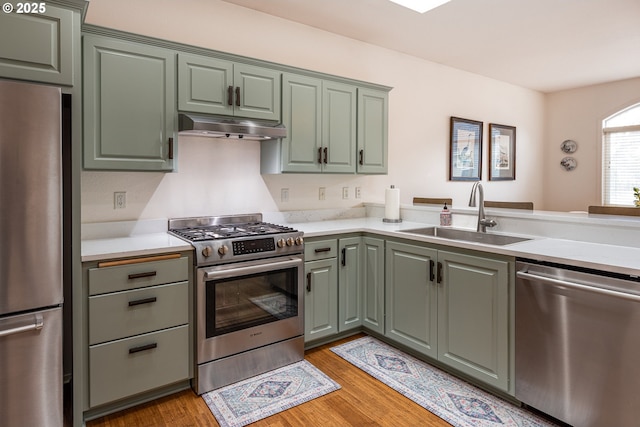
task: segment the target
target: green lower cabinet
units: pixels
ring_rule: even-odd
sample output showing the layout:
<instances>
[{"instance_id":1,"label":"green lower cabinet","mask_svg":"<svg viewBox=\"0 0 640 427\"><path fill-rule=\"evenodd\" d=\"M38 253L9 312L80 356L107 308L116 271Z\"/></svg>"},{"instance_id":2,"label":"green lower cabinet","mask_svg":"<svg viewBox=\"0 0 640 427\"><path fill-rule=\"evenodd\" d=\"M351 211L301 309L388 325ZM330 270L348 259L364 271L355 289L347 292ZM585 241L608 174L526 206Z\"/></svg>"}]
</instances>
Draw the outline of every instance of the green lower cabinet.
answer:
<instances>
[{"instance_id":1,"label":"green lower cabinet","mask_svg":"<svg viewBox=\"0 0 640 427\"><path fill-rule=\"evenodd\" d=\"M437 260L437 251L429 248L394 242L387 242L386 251L386 314L385 335L393 340L430 357L437 358L437 287L435 282L432 278L432 264Z\"/></svg>"},{"instance_id":2,"label":"green lower cabinet","mask_svg":"<svg viewBox=\"0 0 640 427\"><path fill-rule=\"evenodd\" d=\"M337 263L336 258L305 262L305 275L306 279L305 290L305 342L311 341L333 335L338 332L338 314L337 316L338 305L337 284L338 286Z\"/></svg>"},{"instance_id":3,"label":"green lower cabinet","mask_svg":"<svg viewBox=\"0 0 640 427\"><path fill-rule=\"evenodd\" d=\"M438 260L442 267L442 282L439 286L438 307L438 360L499 389L507 390L509 385L509 263L505 261L449 252L439 251Z\"/></svg>"},{"instance_id":4,"label":"green lower cabinet","mask_svg":"<svg viewBox=\"0 0 640 427\"><path fill-rule=\"evenodd\" d=\"M510 260L437 250L427 247L395 242L387 242L386 255L386 316L385 335L391 339L496 388L509 392L510 388L510 287L512 283L510 276Z\"/></svg>"},{"instance_id":5,"label":"green lower cabinet","mask_svg":"<svg viewBox=\"0 0 640 427\"><path fill-rule=\"evenodd\" d=\"M381 239L369 237L363 237L360 255L362 260L361 264L362 268L361 278L362 288L362 325L366 328L378 333L384 334L385 320L384 312L385 292L385 242Z\"/></svg>"},{"instance_id":6,"label":"green lower cabinet","mask_svg":"<svg viewBox=\"0 0 640 427\"><path fill-rule=\"evenodd\" d=\"M339 248L340 260L338 285L338 318L339 332L362 326L362 272L363 274L362 262L360 254L362 249L362 237L339 239Z\"/></svg>"}]
</instances>

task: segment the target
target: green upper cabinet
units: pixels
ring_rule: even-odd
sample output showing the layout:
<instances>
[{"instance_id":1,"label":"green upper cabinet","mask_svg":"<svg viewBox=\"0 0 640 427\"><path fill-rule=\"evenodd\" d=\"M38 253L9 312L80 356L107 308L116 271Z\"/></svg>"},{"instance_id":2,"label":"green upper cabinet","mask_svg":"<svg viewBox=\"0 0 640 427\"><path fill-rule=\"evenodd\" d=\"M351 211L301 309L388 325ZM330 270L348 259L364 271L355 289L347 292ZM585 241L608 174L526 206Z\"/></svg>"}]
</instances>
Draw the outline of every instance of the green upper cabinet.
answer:
<instances>
[{"instance_id":1,"label":"green upper cabinet","mask_svg":"<svg viewBox=\"0 0 640 427\"><path fill-rule=\"evenodd\" d=\"M358 88L358 118L357 151L358 156L357 169L358 173L379 174L387 174L388 131L388 92L362 88Z\"/></svg>"},{"instance_id":2,"label":"green upper cabinet","mask_svg":"<svg viewBox=\"0 0 640 427\"><path fill-rule=\"evenodd\" d=\"M276 171L280 171L280 159L282 163L282 171L289 172L322 172L322 164L319 160L322 143L322 80L300 75L285 73L283 79L282 99L283 123L287 130L287 136L281 141L267 141L262 144L262 156L264 161L271 147L276 149L271 153L274 157L270 161L274 166ZM280 146L283 152L276 151Z\"/></svg>"},{"instance_id":3,"label":"green upper cabinet","mask_svg":"<svg viewBox=\"0 0 640 427\"><path fill-rule=\"evenodd\" d=\"M355 173L356 125L356 87L347 84L325 81L323 87L322 132L322 151L321 155L323 172L340 173Z\"/></svg>"},{"instance_id":4,"label":"green upper cabinet","mask_svg":"<svg viewBox=\"0 0 640 427\"><path fill-rule=\"evenodd\" d=\"M74 73L74 61L79 59L79 52L74 54L74 48L78 45L75 39L80 37L80 11L59 7L49 2L31 3L32 2L14 3L14 11L10 13L0 13L0 28L2 32L0 39L0 76L10 78L48 83L57 85L74 86L76 77ZM37 8L37 13L19 13L20 8Z\"/></svg>"},{"instance_id":5,"label":"green upper cabinet","mask_svg":"<svg viewBox=\"0 0 640 427\"><path fill-rule=\"evenodd\" d=\"M234 116L266 120L281 121L281 72L265 68L209 57L179 53L178 58L178 109L181 111Z\"/></svg>"},{"instance_id":6,"label":"green upper cabinet","mask_svg":"<svg viewBox=\"0 0 640 427\"><path fill-rule=\"evenodd\" d=\"M360 87L351 84L304 75L283 73L282 99L283 123L287 130L287 137L281 140L263 141L261 145L261 170L262 174L283 173L339 173L350 174L357 173L382 174L387 172L388 91Z\"/></svg>"},{"instance_id":7,"label":"green upper cabinet","mask_svg":"<svg viewBox=\"0 0 640 427\"><path fill-rule=\"evenodd\" d=\"M174 167L174 133L177 127L175 76L175 51L106 37L84 35L83 40L84 87L84 169L159 171L171 171Z\"/></svg>"}]
</instances>

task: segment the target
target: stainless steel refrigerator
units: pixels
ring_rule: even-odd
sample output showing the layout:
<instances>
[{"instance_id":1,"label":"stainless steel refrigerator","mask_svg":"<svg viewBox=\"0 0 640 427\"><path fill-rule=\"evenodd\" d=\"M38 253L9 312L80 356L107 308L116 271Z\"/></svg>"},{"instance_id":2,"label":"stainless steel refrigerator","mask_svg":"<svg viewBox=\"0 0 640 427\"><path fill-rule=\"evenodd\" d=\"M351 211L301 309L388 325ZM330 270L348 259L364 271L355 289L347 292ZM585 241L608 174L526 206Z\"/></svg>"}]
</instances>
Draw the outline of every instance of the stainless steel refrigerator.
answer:
<instances>
[{"instance_id":1,"label":"stainless steel refrigerator","mask_svg":"<svg viewBox=\"0 0 640 427\"><path fill-rule=\"evenodd\" d=\"M0 80L0 426L63 426L63 366L62 343L63 321L62 310L63 298L62 113L60 89L55 87Z\"/></svg>"}]
</instances>

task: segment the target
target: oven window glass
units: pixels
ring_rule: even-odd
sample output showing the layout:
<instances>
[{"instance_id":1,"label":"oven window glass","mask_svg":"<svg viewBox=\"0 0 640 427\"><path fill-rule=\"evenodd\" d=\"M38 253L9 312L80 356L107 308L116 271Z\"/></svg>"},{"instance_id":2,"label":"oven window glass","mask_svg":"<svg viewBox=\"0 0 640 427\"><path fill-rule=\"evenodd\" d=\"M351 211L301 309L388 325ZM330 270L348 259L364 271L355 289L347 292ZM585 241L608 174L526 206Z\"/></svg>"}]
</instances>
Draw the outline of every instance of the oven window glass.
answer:
<instances>
[{"instance_id":1,"label":"oven window glass","mask_svg":"<svg viewBox=\"0 0 640 427\"><path fill-rule=\"evenodd\" d=\"M298 316L297 273L296 267L290 269L271 271L257 274L211 281L206 282L206 334L208 338L243 329L293 317Z\"/></svg>"}]
</instances>

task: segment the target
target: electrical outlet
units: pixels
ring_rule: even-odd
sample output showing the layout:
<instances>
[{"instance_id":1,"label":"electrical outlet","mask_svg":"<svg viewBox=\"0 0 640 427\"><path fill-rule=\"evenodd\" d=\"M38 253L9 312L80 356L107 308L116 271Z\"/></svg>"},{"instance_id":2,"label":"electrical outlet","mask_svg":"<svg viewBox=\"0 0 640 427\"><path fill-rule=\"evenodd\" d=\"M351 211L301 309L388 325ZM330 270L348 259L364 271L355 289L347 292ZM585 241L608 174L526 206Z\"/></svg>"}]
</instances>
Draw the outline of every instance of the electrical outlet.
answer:
<instances>
[{"instance_id":1,"label":"electrical outlet","mask_svg":"<svg viewBox=\"0 0 640 427\"><path fill-rule=\"evenodd\" d=\"M342 190L342 198L344 199L348 199L349 197L349 187L343 187Z\"/></svg>"},{"instance_id":2,"label":"electrical outlet","mask_svg":"<svg viewBox=\"0 0 640 427\"><path fill-rule=\"evenodd\" d=\"M319 200L325 200L326 198L326 191L325 187L319 187Z\"/></svg>"},{"instance_id":3,"label":"electrical outlet","mask_svg":"<svg viewBox=\"0 0 640 427\"><path fill-rule=\"evenodd\" d=\"M289 189L287 188L282 188L281 191L281 202L289 202Z\"/></svg>"},{"instance_id":4,"label":"electrical outlet","mask_svg":"<svg viewBox=\"0 0 640 427\"><path fill-rule=\"evenodd\" d=\"M114 192L114 209L122 209L126 208L126 192Z\"/></svg>"},{"instance_id":5,"label":"electrical outlet","mask_svg":"<svg viewBox=\"0 0 640 427\"><path fill-rule=\"evenodd\" d=\"M361 187L355 187L355 197L356 199L360 199L361 197Z\"/></svg>"}]
</instances>

